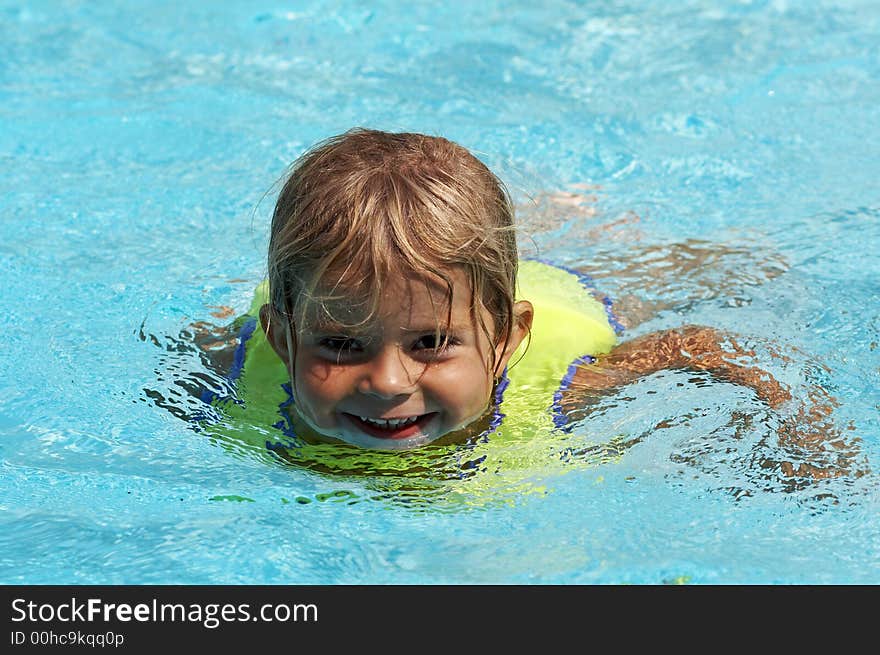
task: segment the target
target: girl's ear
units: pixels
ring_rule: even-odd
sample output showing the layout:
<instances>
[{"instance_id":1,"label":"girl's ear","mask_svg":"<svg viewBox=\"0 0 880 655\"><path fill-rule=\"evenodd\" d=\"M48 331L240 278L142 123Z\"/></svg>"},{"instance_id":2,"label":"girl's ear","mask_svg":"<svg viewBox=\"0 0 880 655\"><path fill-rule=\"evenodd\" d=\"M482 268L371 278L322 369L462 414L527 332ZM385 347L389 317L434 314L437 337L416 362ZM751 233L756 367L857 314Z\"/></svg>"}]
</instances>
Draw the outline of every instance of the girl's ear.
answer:
<instances>
[{"instance_id":1,"label":"girl's ear","mask_svg":"<svg viewBox=\"0 0 880 655\"><path fill-rule=\"evenodd\" d=\"M261 325L269 343L280 359L287 364L291 361L290 358L289 321L269 304L264 304L261 308L259 314Z\"/></svg>"},{"instance_id":2,"label":"girl's ear","mask_svg":"<svg viewBox=\"0 0 880 655\"><path fill-rule=\"evenodd\" d=\"M533 305L528 301L519 301L514 304L513 311L513 326L509 339L501 341L496 347L496 366L495 370L499 373L504 370L515 351L530 332L534 315Z\"/></svg>"}]
</instances>

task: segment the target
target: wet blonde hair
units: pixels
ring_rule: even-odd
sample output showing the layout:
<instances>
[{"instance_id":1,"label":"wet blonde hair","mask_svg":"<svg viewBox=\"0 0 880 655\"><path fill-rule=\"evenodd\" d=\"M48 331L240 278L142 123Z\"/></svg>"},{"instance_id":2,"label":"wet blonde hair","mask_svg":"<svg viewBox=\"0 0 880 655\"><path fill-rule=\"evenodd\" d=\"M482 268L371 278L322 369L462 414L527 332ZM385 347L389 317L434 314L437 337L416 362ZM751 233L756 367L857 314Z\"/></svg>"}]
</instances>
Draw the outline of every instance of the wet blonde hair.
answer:
<instances>
[{"instance_id":1,"label":"wet blonde hair","mask_svg":"<svg viewBox=\"0 0 880 655\"><path fill-rule=\"evenodd\" d=\"M394 133L357 128L319 143L294 162L277 201L272 219L268 257L270 301L275 310L294 322L303 320L310 306L326 310L325 302L337 298L358 299L364 306L365 323L377 313L383 288L390 276L411 275L437 280L446 287L445 299L451 312L452 292L451 270L463 269L471 286L471 315L495 345L508 339L513 328L517 254L512 202L504 185L483 163L462 146L443 138L414 133ZM480 307L487 309L495 321L492 335L481 317Z\"/></svg>"}]
</instances>

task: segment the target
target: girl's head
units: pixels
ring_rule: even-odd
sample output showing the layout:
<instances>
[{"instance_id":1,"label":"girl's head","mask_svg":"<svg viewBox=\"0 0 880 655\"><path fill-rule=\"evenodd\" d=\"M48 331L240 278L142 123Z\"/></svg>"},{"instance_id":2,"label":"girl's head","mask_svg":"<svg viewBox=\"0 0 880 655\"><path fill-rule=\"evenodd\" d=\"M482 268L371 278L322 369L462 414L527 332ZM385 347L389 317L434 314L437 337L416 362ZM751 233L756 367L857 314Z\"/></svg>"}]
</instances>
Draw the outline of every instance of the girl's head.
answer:
<instances>
[{"instance_id":1,"label":"girl's head","mask_svg":"<svg viewBox=\"0 0 880 655\"><path fill-rule=\"evenodd\" d=\"M272 221L268 258L270 301L260 314L269 339L290 370L297 413L316 434L370 447L399 449L423 445L461 428L486 412L495 380L530 327L531 305L515 302L517 255L512 205L502 183L479 160L462 147L441 137L357 129L320 143L296 161L278 199Z\"/></svg>"}]
</instances>

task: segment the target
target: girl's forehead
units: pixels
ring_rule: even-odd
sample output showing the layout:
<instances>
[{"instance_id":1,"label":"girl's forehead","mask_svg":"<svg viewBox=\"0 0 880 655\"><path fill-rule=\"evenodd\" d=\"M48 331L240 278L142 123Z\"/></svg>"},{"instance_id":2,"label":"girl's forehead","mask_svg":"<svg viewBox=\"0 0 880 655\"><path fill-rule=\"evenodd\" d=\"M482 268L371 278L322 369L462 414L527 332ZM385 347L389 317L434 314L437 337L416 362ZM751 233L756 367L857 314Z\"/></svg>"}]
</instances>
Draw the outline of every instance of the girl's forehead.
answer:
<instances>
[{"instance_id":1,"label":"girl's forehead","mask_svg":"<svg viewBox=\"0 0 880 655\"><path fill-rule=\"evenodd\" d=\"M401 302L430 298L434 303L447 302L451 292L453 302L464 298L469 304L472 293L471 285L466 270L462 267L451 267L438 272L391 269L380 276L375 274L352 275L350 270L339 274L328 271L316 287L316 297L327 299L337 299L342 302L389 301Z\"/></svg>"},{"instance_id":2,"label":"girl's forehead","mask_svg":"<svg viewBox=\"0 0 880 655\"><path fill-rule=\"evenodd\" d=\"M357 285L346 284L340 281L332 284L321 283L316 290L313 301L308 304L306 315L308 322L314 324L326 323L352 326L363 325L384 317L395 317L408 323L438 325L445 325L451 318L454 323L470 320L472 303L471 286L464 269L451 269L443 273L448 282L438 275L426 273L390 273L384 280L365 281ZM450 302L450 284L452 297Z\"/></svg>"}]
</instances>

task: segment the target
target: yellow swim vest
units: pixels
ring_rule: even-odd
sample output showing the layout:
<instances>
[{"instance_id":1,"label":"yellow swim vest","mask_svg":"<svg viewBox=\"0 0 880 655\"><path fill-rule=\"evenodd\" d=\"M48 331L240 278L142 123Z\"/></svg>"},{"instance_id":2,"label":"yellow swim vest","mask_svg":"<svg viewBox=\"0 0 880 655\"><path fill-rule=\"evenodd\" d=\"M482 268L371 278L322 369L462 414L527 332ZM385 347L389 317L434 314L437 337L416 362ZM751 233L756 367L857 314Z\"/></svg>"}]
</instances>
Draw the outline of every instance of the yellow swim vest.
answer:
<instances>
[{"instance_id":1,"label":"yellow swim vest","mask_svg":"<svg viewBox=\"0 0 880 655\"><path fill-rule=\"evenodd\" d=\"M531 300L535 311L531 334L510 360L511 364L496 389L494 417L486 437L491 440L527 440L564 426L565 419L559 409L558 402L578 364L591 361L591 357L609 352L616 341L616 334L622 330L610 310L610 301L601 302L590 293L592 286L588 278L576 272L538 261L524 260L519 267L517 298ZM213 398L210 402L224 411L225 419L208 430L215 435L252 449L278 451L288 449L304 448L316 454L325 449L328 456L342 448L356 448L336 445L307 445L300 443L293 432L288 412L295 401L292 397L287 368L272 349L258 320L260 307L268 301L268 285L266 280L258 286L249 312L239 319L240 334L230 378L236 384L236 396L232 398ZM396 459L418 459L417 455L404 456L396 451L391 456Z\"/></svg>"}]
</instances>

